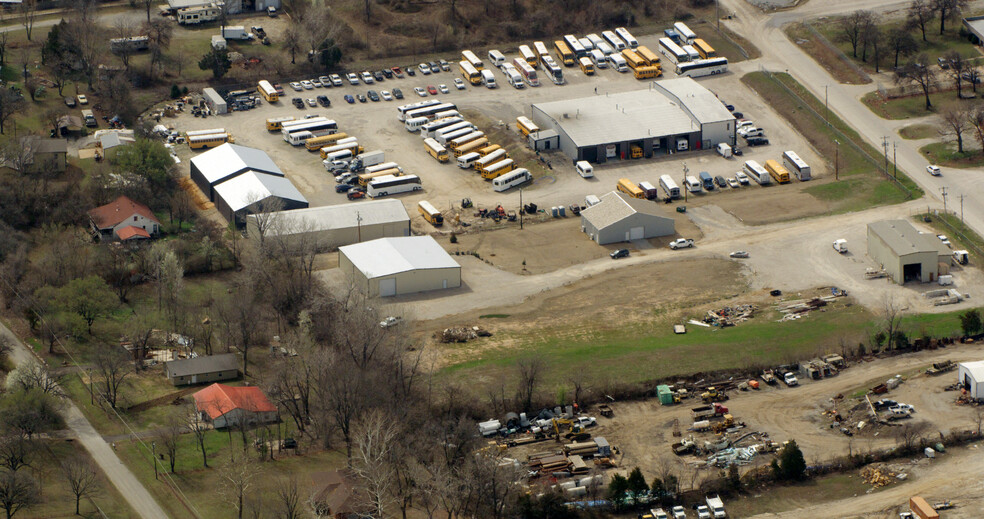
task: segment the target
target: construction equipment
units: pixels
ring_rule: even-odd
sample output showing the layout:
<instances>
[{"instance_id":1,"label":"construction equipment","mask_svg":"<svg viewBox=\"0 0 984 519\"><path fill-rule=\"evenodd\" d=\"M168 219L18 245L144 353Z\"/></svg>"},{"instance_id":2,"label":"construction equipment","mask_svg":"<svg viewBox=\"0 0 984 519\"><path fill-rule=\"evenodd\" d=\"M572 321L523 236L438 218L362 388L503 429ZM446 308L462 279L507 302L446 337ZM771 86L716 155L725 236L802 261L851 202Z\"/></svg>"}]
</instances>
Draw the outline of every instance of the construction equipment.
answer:
<instances>
[{"instance_id":1,"label":"construction equipment","mask_svg":"<svg viewBox=\"0 0 984 519\"><path fill-rule=\"evenodd\" d=\"M464 208L469 208L473 207L473 204L470 198L463 198L461 202L461 207Z\"/></svg>"},{"instance_id":2,"label":"construction equipment","mask_svg":"<svg viewBox=\"0 0 984 519\"><path fill-rule=\"evenodd\" d=\"M601 416L611 418L613 415L613 411L608 404L601 404L598 409Z\"/></svg>"},{"instance_id":3,"label":"construction equipment","mask_svg":"<svg viewBox=\"0 0 984 519\"><path fill-rule=\"evenodd\" d=\"M709 403L713 401L726 400L727 398L723 392L718 392L716 387L708 387L706 391L701 394L701 397L704 402Z\"/></svg>"},{"instance_id":4,"label":"construction equipment","mask_svg":"<svg viewBox=\"0 0 984 519\"><path fill-rule=\"evenodd\" d=\"M722 421L717 422L712 425L712 431L719 434L724 432L729 428L735 425L733 415L729 414L725 414Z\"/></svg>"},{"instance_id":5,"label":"construction equipment","mask_svg":"<svg viewBox=\"0 0 984 519\"><path fill-rule=\"evenodd\" d=\"M676 455L684 455L693 452L695 449L696 444L693 436L691 435L679 442L672 444L671 448Z\"/></svg>"},{"instance_id":6,"label":"construction equipment","mask_svg":"<svg viewBox=\"0 0 984 519\"><path fill-rule=\"evenodd\" d=\"M953 370L956 366L952 361L946 360L944 362L934 363L931 368L926 369L926 374L931 375L938 375Z\"/></svg>"}]
</instances>

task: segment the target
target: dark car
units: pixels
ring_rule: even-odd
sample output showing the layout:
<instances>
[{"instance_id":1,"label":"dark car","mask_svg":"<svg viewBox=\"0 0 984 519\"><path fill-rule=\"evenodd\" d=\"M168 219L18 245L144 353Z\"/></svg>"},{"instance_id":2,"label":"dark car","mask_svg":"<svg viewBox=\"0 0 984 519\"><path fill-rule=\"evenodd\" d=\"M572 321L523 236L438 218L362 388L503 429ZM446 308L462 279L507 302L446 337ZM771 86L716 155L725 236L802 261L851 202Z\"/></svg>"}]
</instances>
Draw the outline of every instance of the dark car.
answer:
<instances>
[{"instance_id":1,"label":"dark car","mask_svg":"<svg viewBox=\"0 0 984 519\"><path fill-rule=\"evenodd\" d=\"M735 110L735 109L734 105L729 104L725 104L726 109L730 112L734 112Z\"/></svg>"},{"instance_id":2,"label":"dark car","mask_svg":"<svg viewBox=\"0 0 984 519\"><path fill-rule=\"evenodd\" d=\"M747 139L746 140L746 144L752 147L756 146L769 145L769 140L764 137L752 137Z\"/></svg>"},{"instance_id":3,"label":"dark car","mask_svg":"<svg viewBox=\"0 0 984 519\"><path fill-rule=\"evenodd\" d=\"M357 94L356 97L360 103L365 103L367 102L367 98L365 95L361 94Z\"/></svg>"},{"instance_id":4,"label":"dark car","mask_svg":"<svg viewBox=\"0 0 984 519\"><path fill-rule=\"evenodd\" d=\"M450 65L448 61L441 59L440 61L439 59L439 64L442 70L445 71L450 71Z\"/></svg>"},{"instance_id":5,"label":"dark car","mask_svg":"<svg viewBox=\"0 0 984 519\"><path fill-rule=\"evenodd\" d=\"M317 97L317 101L324 107L330 107L331 104L329 99L325 95L321 95Z\"/></svg>"},{"instance_id":6,"label":"dark car","mask_svg":"<svg viewBox=\"0 0 984 519\"><path fill-rule=\"evenodd\" d=\"M392 70L388 69L382 69L381 71L383 74L387 79L391 79L394 75Z\"/></svg>"},{"instance_id":7,"label":"dark car","mask_svg":"<svg viewBox=\"0 0 984 519\"><path fill-rule=\"evenodd\" d=\"M736 112L738 111L732 113L732 114L736 119L740 119L744 118L744 114L741 112Z\"/></svg>"},{"instance_id":8,"label":"dark car","mask_svg":"<svg viewBox=\"0 0 984 519\"><path fill-rule=\"evenodd\" d=\"M732 151L733 155L738 156L742 156L743 154L742 150L736 146L732 148Z\"/></svg>"},{"instance_id":9,"label":"dark car","mask_svg":"<svg viewBox=\"0 0 984 519\"><path fill-rule=\"evenodd\" d=\"M398 78L403 78L404 76L403 70L398 66L391 68L392 73Z\"/></svg>"},{"instance_id":10,"label":"dark car","mask_svg":"<svg viewBox=\"0 0 984 519\"><path fill-rule=\"evenodd\" d=\"M361 199L366 196L365 192L358 190L353 189L347 192L347 198L350 200Z\"/></svg>"},{"instance_id":11,"label":"dark car","mask_svg":"<svg viewBox=\"0 0 984 519\"><path fill-rule=\"evenodd\" d=\"M336 185L335 189L337 193L342 193L347 192L352 189L353 185L346 183L340 183Z\"/></svg>"},{"instance_id":12,"label":"dark car","mask_svg":"<svg viewBox=\"0 0 984 519\"><path fill-rule=\"evenodd\" d=\"M610 258L615 259L624 258L629 256L629 250L627 249L620 249L610 253Z\"/></svg>"},{"instance_id":13,"label":"dark car","mask_svg":"<svg viewBox=\"0 0 984 519\"><path fill-rule=\"evenodd\" d=\"M392 95L397 99L403 99L404 97L402 90L398 88L394 88L392 91Z\"/></svg>"},{"instance_id":14,"label":"dark car","mask_svg":"<svg viewBox=\"0 0 984 519\"><path fill-rule=\"evenodd\" d=\"M716 176L714 180L717 185L722 188L726 187L727 183L724 177L719 175L720 176Z\"/></svg>"},{"instance_id":15,"label":"dark car","mask_svg":"<svg viewBox=\"0 0 984 519\"><path fill-rule=\"evenodd\" d=\"M432 85L429 85L427 88L428 93L432 95L437 95L438 93L437 89Z\"/></svg>"},{"instance_id":16,"label":"dark car","mask_svg":"<svg viewBox=\"0 0 984 519\"><path fill-rule=\"evenodd\" d=\"M350 104L354 104L355 100L353 96L351 94L347 94L344 96L344 100Z\"/></svg>"},{"instance_id":17,"label":"dark car","mask_svg":"<svg viewBox=\"0 0 984 519\"><path fill-rule=\"evenodd\" d=\"M377 82L381 82L385 80L385 77L382 71L377 71L373 73L373 76Z\"/></svg>"},{"instance_id":18,"label":"dark car","mask_svg":"<svg viewBox=\"0 0 984 519\"><path fill-rule=\"evenodd\" d=\"M281 444L283 449L296 449L298 445L296 439L292 438L285 438Z\"/></svg>"},{"instance_id":19,"label":"dark car","mask_svg":"<svg viewBox=\"0 0 984 519\"><path fill-rule=\"evenodd\" d=\"M406 73L410 76L412 77L416 75L413 64L405 68Z\"/></svg>"},{"instance_id":20,"label":"dark car","mask_svg":"<svg viewBox=\"0 0 984 519\"><path fill-rule=\"evenodd\" d=\"M441 67L440 66L437 62L431 61L432 62L428 62L429 67L431 71L431 73L435 74L440 72L441 71Z\"/></svg>"},{"instance_id":21,"label":"dark car","mask_svg":"<svg viewBox=\"0 0 984 519\"><path fill-rule=\"evenodd\" d=\"M277 92L279 96L284 96L285 94L283 87L278 83L276 83L272 85Z\"/></svg>"},{"instance_id":22,"label":"dark car","mask_svg":"<svg viewBox=\"0 0 984 519\"><path fill-rule=\"evenodd\" d=\"M369 90L367 93L369 99L373 101L373 102L377 102L381 99L380 98L377 92L373 90Z\"/></svg>"},{"instance_id":23,"label":"dark car","mask_svg":"<svg viewBox=\"0 0 984 519\"><path fill-rule=\"evenodd\" d=\"M65 96L64 101L67 107L74 108L76 105L76 98L74 97L66 97Z\"/></svg>"},{"instance_id":24,"label":"dark car","mask_svg":"<svg viewBox=\"0 0 984 519\"><path fill-rule=\"evenodd\" d=\"M950 65L949 61L942 57L938 57L937 60L939 65L941 69L948 69Z\"/></svg>"},{"instance_id":25,"label":"dark car","mask_svg":"<svg viewBox=\"0 0 984 519\"><path fill-rule=\"evenodd\" d=\"M292 103L295 107L299 109L303 109L304 107L304 103L302 99L298 98L294 97L296 98L292 98Z\"/></svg>"}]
</instances>

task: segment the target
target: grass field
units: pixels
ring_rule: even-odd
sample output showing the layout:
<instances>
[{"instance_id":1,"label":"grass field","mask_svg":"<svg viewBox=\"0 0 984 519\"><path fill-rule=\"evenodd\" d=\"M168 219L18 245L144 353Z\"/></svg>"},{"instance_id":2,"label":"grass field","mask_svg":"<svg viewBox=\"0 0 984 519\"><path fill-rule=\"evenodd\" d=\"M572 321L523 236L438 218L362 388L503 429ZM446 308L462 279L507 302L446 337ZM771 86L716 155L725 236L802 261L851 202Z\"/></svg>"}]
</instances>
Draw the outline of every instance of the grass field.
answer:
<instances>
[{"instance_id":1,"label":"grass field","mask_svg":"<svg viewBox=\"0 0 984 519\"><path fill-rule=\"evenodd\" d=\"M960 102L968 106L975 102L974 100L961 100L957 98L955 89L939 92L931 92L930 97L932 109L927 111L925 105L925 96L921 94L908 96L885 99L877 92L872 92L861 98L862 102L876 114L885 119L898 120L923 117L935 114L940 107L950 103Z\"/></svg>"},{"instance_id":2,"label":"grass field","mask_svg":"<svg viewBox=\"0 0 984 519\"><path fill-rule=\"evenodd\" d=\"M702 39L716 51L718 56L725 57L732 63L743 61L746 59L738 47L726 38L717 32L713 22L703 21L695 23L689 23L690 28L698 33ZM724 27L720 29L727 34L727 36L742 46L752 59L760 56L761 52L752 44Z\"/></svg>"},{"instance_id":3,"label":"grass field","mask_svg":"<svg viewBox=\"0 0 984 519\"><path fill-rule=\"evenodd\" d=\"M878 172L863 154L845 143L836 144L835 140L842 139L833 128L835 128L861 147L868 156L880 163L881 154L862 140L856 131L832 113L830 117L830 126L820 117L805 108L803 100L817 113L824 113L823 103L807 91L788 74L778 73L773 76L800 97L796 98L761 72L754 72L743 76L742 81L763 97L772 108L793 124L818 152L829 160L836 157L841 181L807 187L805 191L821 199L836 202L834 212L845 212L873 206L900 203L907 199L905 192ZM910 190L914 199L922 196L922 190L900 171L899 182Z\"/></svg>"},{"instance_id":4,"label":"grass field","mask_svg":"<svg viewBox=\"0 0 984 519\"><path fill-rule=\"evenodd\" d=\"M904 139L915 140L939 137L939 130L936 125L928 124L913 124L899 129L899 135Z\"/></svg>"},{"instance_id":5,"label":"grass field","mask_svg":"<svg viewBox=\"0 0 984 519\"><path fill-rule=\"evenodd\" d=\"M839 82L849 84L870 84L871 80L861 75L851 67L846 65L839 55L821 41L804 25L800 23L794 23L786 26L784 31L789 39L815 60Z\"/></svg>"},{"instance_id":6,"label":"grass field","mask_svg":"<svg viewBox=\"0 0 984 519\"><path fill-rule=\"evenodd\" d=\"M825 476L806 482L772 487L766 492L757 492L752 495L744 494L726 501L727 512L736 517L749 517L759 514L776 513L814 504L841 499L863 494L871 487L865 483L859 475L850 473Z\"/></svg>"},{"instance_id":7,"label":"grass field","mask_svg":"<svg viewBox=\"0 0 984 519\"><path fill-rule=\"evenodd\" d=\"M968 132L964 137L965 151L961 153L957 151L955 142L937 142L925 145L919 149L920 153L932 164L957 168L976 168L984 166L984 154L981 150L975 149L968 149L969 140L972 134Z\"/></svg>"},{"instance_id":8,"label":"grass field","mask_svg":"<svg viewBox=\"0 0 984 519\"><path fill-rule=\"evenodd\" d=\"M75 442L57 441L47 441L34 452L35 459L31 466L20 469L39 477L41 485L40 504L20 512L16 517L37 518L47 518L74 517L75 505L75 497L60 465L61 461L71 456L89 457L81 446ZM115 518L134 517L134 512L115 488L100 471L95 494L89 498L83 498L80 507L81 517L94 518L111 517Z\"/></svg>"}]
</instances>

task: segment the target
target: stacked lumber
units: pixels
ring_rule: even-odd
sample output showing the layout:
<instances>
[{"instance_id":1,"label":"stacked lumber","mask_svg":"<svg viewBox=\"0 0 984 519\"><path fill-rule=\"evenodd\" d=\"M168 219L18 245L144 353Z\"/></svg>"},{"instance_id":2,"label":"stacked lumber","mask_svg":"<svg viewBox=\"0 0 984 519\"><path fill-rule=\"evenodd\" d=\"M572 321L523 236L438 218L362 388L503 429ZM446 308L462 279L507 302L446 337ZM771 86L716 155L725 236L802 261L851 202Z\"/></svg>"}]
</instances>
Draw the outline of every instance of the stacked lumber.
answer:
<instances>
[{"instance_id":1,"label":"stacked lumber","mask_svg":"<svg viewBox=\"0 0 984 519\"><path fill-rule=\"evenodd\" d=\"M576 442L564 445L563 450L568 455L574 455L589 456L597 453L598 449L597 443L593 440L585 442Z\"/></svg>"}]
</instances>

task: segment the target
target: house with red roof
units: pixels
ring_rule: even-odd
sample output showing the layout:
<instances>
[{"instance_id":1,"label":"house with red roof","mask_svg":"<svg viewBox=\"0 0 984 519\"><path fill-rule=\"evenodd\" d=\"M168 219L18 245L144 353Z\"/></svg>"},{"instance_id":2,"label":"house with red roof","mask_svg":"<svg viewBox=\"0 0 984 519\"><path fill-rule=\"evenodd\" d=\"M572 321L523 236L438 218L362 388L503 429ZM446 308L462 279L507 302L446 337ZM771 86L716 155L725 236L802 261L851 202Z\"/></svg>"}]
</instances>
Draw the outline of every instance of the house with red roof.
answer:
<instances>
[{"instance_id":1,"label":"house with red roof","mask_svg":"<svg viewBox=\"0 0 984 519\"><path fill-rule=\"evenodd\" d=\"M132 200L125 196L121 196L108 204L90 210L88 214L93 228L99 235L101 239L117 239L123 241L143 239L148 239L159 233L160 223L148 207Z\"/></svg>"},{"instance_id":2,"label":"house with red roof","mask_svg":"<svg viewBox=\"0 0 984 519\"><path fill-rule=\"evenodd\" d=\"M198 392L193 395L197 412L217 429L247 424L251 425L276 422L278 418L277 408L258 387L252 386L236 387L215 383Z\"/></svg>"}]
</instances>

